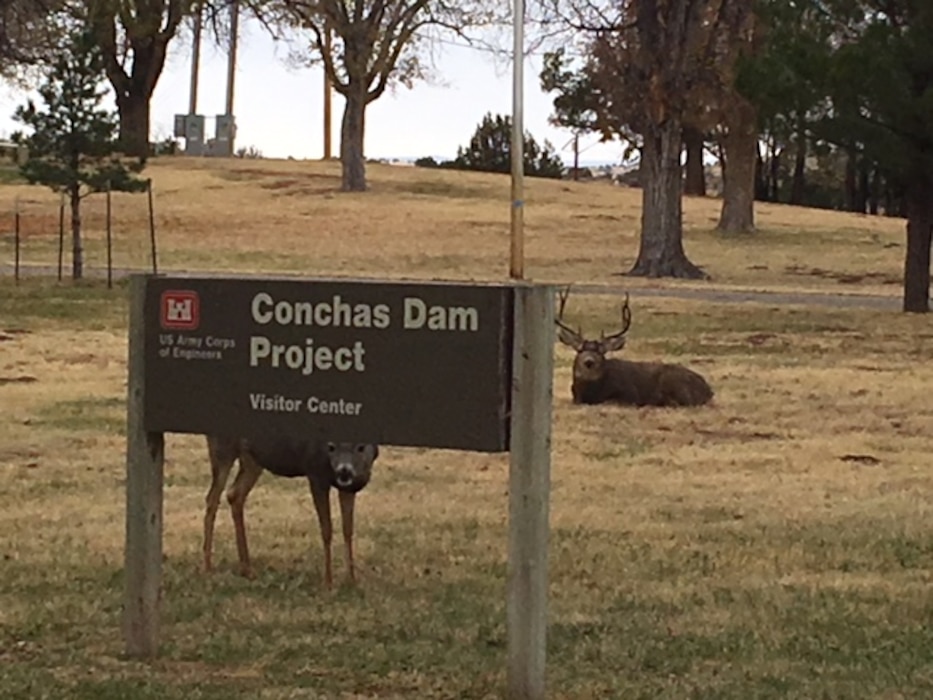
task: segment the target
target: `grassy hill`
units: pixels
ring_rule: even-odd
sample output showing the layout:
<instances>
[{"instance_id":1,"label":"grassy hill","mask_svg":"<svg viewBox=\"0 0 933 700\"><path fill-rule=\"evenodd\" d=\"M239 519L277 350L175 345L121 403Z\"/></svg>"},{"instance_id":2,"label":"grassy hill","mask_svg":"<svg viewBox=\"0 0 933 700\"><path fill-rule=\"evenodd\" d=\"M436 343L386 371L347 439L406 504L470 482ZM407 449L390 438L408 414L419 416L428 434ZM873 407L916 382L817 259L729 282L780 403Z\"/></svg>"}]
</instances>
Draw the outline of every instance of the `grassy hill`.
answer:
<instances>
[{"instance_id":1,"label":"grassy hill","mask_svg":"<svg viewBox=\"0 0 933 700\"><path fill-rule=\"evenodd\" d=\"M314 161L192 159L179 157L154 160L145 173L153 179L160 268L219 269L423 278L500 279L507 276L509 241L509 180L507 176L370 164L371 191L357 194L339 193L339 164ZM759 232L745 236L724 236L714 231L721 203L719 199L685 197L685 247L690 258L713 276L710 282L657 281L655 285L814 289L844 293L855 291L898 295L902 276L904 225L903 220L768 204L755 205ZM526 205L526 276L541 281L634 284L618 274L629 269L637 255L641 190L594 183L579 183L528 178ZM57 259L58 206L55 195L39 187L4 185L0 190L0 262L12 259L12 209L18 197L22 211L23 259L26 264L51 263ZM143 268L149 261L146 195L116 195L114 199L114 265ZM101 195L86 199L87 261L90 266L104 265L104 201Z\"/></svg>"}]
</instances>

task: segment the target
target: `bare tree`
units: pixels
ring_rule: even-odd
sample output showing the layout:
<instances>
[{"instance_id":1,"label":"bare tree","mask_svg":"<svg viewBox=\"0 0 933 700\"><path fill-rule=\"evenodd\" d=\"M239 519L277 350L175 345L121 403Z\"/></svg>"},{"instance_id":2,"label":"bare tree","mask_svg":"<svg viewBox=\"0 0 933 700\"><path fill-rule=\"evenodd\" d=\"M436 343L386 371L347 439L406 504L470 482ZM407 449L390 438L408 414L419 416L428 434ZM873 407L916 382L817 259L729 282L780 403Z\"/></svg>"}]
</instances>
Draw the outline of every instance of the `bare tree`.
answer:
<instances>
[{"instance_id":1,"label":"bare tree","mask_svg":"<svg viewBox=\"0 0 933 700\"><path fill-rule=\"evenodd\" d=\"M76 12L83 14L91 27L105 58L106 74L115 92L119 116L119 131L122 147L127 154L143 158L149 154L150 101L165 64L169 43L176 34L183 19L195 11L199 0L147 0L143 2L128 0L88 0L88 2L75 4Z\"/></svg>"},{"instance_id":2,"label":"bare tree","mask_svg":"<svg viewBox=\"0 0 933 700\"><path fill-rule=\"evenodd\" d=\"M723 154L723 201L720 219L717 226L719 230L730 233L749 232L754 230L755 171L758 152L758 111L754 103L739 90L738 69L741 60L759 50L762 39L762 29L749 2L727 18L732 24L721 35L720 64L723 76L721 93L715 101L720 106Z\"/></svg>"},{"instance_id":3,"label":"bare tree","mask_svg":"<svg viewBox=\"0 0 933 700\"><path fill-rule=\"evenodd\" d=\"M601 97L603 127L616 131L621 123L641 137L642 220L639 253L630 275L656 277L704 278L706 274L688 259L683 247L683 226L681 200L683 191L681 157L685 127L706 130L714 112L714 101L721 93L726 76L722 68L726 48L735 44L730 35L738 26L737 16L748 11L748 0L540 0L546 25L561 24L588 37L586 70L594 89Z\"/></svg>"},{"instance_id":4,"label":"bare tree","mask_svg":"<svg viewBox=\"0 0 933 700\"><path fill-rule=\"evenodd\" d=\"M715 66L717 33L732 0L704 2L697 0L630 0L627 17L632 25L596 37L593 50L601 69L599 75L606 86L615 82L617 96L613 103L626 111L627 120L643 139L641 156L643 188L642 229L638 257L629 274L642 276L700 278L707 275L687 258L683 246L681 149L683 128L699 96L708 84L719 81Z\"/></svg>"},{"instance_id":5,"label":"bare tree","mask_svg":"<svg viewBox=\"0 0 933 700\"><path fill-rule=\"evenodd\" d=\"M490 22L492 14L482 12L483 0L460 2L453 0L279 0L266 7L281 7L280 17L298 29L310 31L312 50L320 60L335 89L346 100L341 129L340 158L342 165L342 189L346 191L362 191L366 189L364 145L366 107L381 96L394 81L409 87L426 74L421 51L443 31L461 35L470 27ZM333 34L332 50L327 51L328 31Z\"/></svg>"}]
</instances>

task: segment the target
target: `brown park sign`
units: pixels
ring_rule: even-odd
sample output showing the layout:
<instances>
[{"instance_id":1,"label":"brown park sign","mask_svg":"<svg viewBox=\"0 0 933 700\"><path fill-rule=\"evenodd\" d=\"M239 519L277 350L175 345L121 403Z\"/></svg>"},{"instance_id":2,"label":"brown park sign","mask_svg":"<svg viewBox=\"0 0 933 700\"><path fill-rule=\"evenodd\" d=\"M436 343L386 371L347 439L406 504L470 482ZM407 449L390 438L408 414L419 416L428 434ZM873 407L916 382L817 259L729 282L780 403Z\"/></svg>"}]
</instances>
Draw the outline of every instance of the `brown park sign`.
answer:
<instances>
[{"instance_id":1,"label":"brown park sign","mask_svg":"<svg viewBox=\"0 0 933 700\"><path fill-rule=\"evenodd\" d=\"M377 441L389 445L493 451L507 451L511 385L513 290L509 285L416 282L308 280L254 277L224 278L186 277L148 277L145 291L144 426L149 432L220 433L250 437L262 434L322 431L335 440Z\"/></svg>"}]
</instances>

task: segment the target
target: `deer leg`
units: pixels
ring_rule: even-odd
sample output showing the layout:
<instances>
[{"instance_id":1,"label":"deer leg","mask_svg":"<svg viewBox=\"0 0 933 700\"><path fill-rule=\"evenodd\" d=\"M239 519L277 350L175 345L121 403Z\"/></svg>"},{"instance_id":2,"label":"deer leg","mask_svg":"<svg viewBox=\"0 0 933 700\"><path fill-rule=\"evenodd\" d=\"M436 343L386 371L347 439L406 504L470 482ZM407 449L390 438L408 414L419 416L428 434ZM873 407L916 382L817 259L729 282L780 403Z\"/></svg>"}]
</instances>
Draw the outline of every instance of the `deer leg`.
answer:
<instances>
[{"instance_id":1,"label":"deer leg","mask_svg":"<svg viewBox=\"0 0 933 700\"><path fill-rule=\"evenodd\" d=\"M240 570L241 575L248 578L252 578L253 574L249 558L244 513L245 503L249 494L261 475L262 469L247 453L240 453L240 468L233 484L227 494L227 499L230 505L235 531Z\"/></svg>"},{"instance_id":2,"label":"deer leg","mask_svg":"<svg viewBox=\"0 0 933 700\"><path fill-rule=\"evenodd\" d=\"M572 395L572 404L579 404L583 403L583 390L581 386L576 383L572 383L571 389Z\"/></svg>"},{"instance_id":3,"label":"deer leg","mask_svg":"<svg viewBox=\"0 0 933 700\"><path fill-rule=\"evenodd\" d=\"M211 469L211 484L206 497L206 506L204 520L203 545L203 564L205 572L210 572L212 568L212 558L213 536L217 511L222 493L228 479L231 468L236 458L235 450L228 450L208 439L208 444Z\"/></svg>"},{"instance_id":4,"label":"deer leg","mask_svg":"<svg viewBox=\"0 0 933 700\"><path fill-rule=\"evenodd\" d=\"M338 496L341 512L342 528L345 547L345 555L348 567L350 581L355 583L356 581L353 553L353 541L354 513L355 493L349 493L338 491Z\"/></svg>"},{"instance_id":5,"label":"deer leg","mask_svg":"<svg viewBox=\"0 0 933 700\"><path fill-rule=\"evenodd\" d=\"M329 494L331 488L327 485L320 485L309 479L310 490L318 518L324 552L324 559L325 571L324 576L325 584L328 589L332 589L332 563L331 546L333 533Z\"/></svg>"}]
</instances>

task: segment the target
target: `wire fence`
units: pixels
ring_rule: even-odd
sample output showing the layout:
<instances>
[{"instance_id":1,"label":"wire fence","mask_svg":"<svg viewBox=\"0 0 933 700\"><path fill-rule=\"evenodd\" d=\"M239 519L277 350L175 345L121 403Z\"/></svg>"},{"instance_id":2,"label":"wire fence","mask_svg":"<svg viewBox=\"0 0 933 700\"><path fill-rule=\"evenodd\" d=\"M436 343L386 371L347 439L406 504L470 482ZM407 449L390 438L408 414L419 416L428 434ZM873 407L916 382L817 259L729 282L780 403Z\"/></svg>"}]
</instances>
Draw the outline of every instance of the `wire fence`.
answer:
<instances>
[{"instance_id":1,"label":"wire fence","mask_svg":"<svg viewBox=\"0 0 933 700\"><path fill-rule=\"evenodd\" d=\"M143 269L158 273L158 256L153 192L150 180L144 195L105 191L82 198L80 205L80 237L83 262L82 276L106 275L108 287L113 286L114 270ZM0 208L0 276L13 277L16 282L29 275L56 276L59 281L74 276L75 240L70 202L64 195L57 204L49 197L18 197L11 206Z\"/></svg>"}]
</instances>

